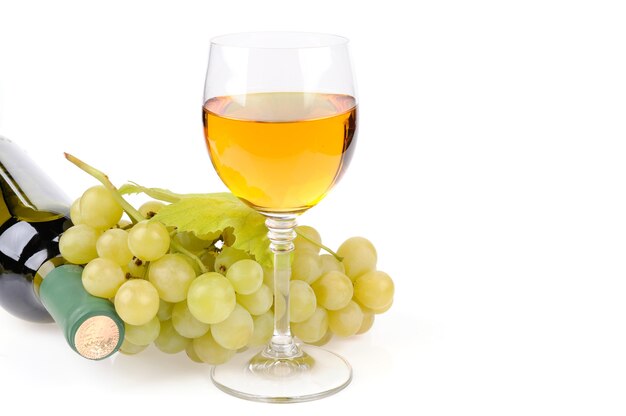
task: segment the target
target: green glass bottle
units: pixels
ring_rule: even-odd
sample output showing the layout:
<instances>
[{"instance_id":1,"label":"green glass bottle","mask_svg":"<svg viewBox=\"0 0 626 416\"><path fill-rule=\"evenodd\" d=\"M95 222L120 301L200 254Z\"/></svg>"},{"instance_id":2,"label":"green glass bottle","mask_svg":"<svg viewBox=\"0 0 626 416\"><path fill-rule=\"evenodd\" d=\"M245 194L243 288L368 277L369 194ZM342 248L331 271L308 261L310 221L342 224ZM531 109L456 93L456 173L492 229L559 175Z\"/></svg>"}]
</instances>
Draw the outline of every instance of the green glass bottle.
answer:
<instances>
[{"instance_id":1,"label":"green glass bottle","mask_svg":"<svg viewBox=\"0 0 626 416\"><path fill-rule=\"evenodd\" d=\"M69 205L63 193L31 159L13 143L0 136L0 306L13 315L32 322L56 322L61 328L70 346L85 358L98 359L106 358L118 350L124 338L124 325L110 301L89 295L83 288L81 279L82 267L67 264L60 255L58 246L59 236L72 224L68 218Z\"/></svg>"}]
</instances>

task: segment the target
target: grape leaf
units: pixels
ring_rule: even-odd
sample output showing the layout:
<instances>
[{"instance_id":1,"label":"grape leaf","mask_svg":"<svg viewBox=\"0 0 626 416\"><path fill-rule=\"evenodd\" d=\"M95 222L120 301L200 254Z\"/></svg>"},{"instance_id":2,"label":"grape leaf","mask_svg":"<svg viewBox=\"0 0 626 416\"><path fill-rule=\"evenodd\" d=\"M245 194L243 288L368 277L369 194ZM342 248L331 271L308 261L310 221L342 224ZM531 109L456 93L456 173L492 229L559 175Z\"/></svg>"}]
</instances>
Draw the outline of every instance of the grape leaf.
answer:
<instances>
[{"instance_id":1,"label":"grape leaf","mask_svg":"<svg viewBox=\"0 0 626 416\"><path fill-rule=\"evenodd\" d=\"M216 193L197 196L185 196L176 202L162 208L153 219L161 222L167 226L175 226L180 231L186 231L201 235L222 231L228 227L232 227L235 241L232 246L255 256L256 260L264 266L271 267L272 263L272 254L269 248L269 241L264 217L238 200L235 196L229 193Z\"/></svg>"},{"instance_id":2,"label":"grape leaf","mask_svg":"<svg viewBox=\"0 0 626 416\"><path fill-rule=\"evenodd\" d=\"M151 188L145 187L133 182L129 182L120 187L117 191L122 195L143 193L154 199L172 203L178 201L183 198L193 196L207 196L203 194L190 194L186 195L182 194L178 194L166 189L158 188Z\"/></svg>"}]
</instances>

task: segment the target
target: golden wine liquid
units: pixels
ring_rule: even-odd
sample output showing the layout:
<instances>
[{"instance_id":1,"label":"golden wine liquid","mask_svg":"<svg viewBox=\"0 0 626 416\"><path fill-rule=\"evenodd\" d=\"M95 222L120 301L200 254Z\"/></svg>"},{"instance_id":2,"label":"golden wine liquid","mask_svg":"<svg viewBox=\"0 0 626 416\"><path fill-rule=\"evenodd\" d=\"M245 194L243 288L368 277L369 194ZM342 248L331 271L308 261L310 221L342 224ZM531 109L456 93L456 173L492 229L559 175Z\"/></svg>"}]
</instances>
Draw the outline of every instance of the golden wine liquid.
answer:
<instances>
[{"instance_id":1,"label":"golden wine liquid","mask_svg":"<svg viewBox=\"0 0 626 416\"><path fill-rule=\"evenodd\" d=\"M226 186L238 197L259 211L270 213L291 213L302 212L318 203L338 180L350 161L355 145L357 125L357 112L356 101L352 96L332 94L288 92L274 92L212 98L206 102L203 109L206 141L214 167Z\"/></svg>"}]
</instances>

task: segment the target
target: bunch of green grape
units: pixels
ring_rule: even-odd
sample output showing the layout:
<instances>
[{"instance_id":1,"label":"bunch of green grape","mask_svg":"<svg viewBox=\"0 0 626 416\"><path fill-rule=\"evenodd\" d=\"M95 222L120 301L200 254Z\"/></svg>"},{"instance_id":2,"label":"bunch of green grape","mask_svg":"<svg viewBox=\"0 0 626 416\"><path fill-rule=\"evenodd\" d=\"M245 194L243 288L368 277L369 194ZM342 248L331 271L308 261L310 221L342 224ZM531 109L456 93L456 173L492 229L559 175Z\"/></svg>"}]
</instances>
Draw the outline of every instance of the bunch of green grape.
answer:
<instances>
[{"instance_id":1,"label":"bunch of green grape","mask_svg":"<svg viewBox=\"0 0 626 416\"><path fill-rule=\"evenodd\" d=\"M118 314L125 323L125 338L120 351L127 354L139 353L152 343L163 352L172 354L184 351L193 361L214 364L226 363L236 352L249 347L259 347L268 343L273 333L274 315L285 314L285 298L280 295L274 303L272 269L263 267L248 253L231 247L234 237L229 229L209 235L198 236L187 232L178 232L151 218L165 205L160 201L149 201L138 209L146 220L133 224L122 220L123 210L107 188L96 186L87 190L71 207L71 218L74 225L63 234L59 242L61 254L67 261L84 266L82 282L89 294L112 300ZM335 254L320 254L321 237L313 227L299 226L292 259L292 279L289 291L289 310L292 332L300 341L322 346L334 336L347 337L364 333L372 327L375 315L387 311L393 303L394 283L386 273L376 270L377 254L372 242L360 237L350 238L341 245Z\"/></svg>"}]
</instances>

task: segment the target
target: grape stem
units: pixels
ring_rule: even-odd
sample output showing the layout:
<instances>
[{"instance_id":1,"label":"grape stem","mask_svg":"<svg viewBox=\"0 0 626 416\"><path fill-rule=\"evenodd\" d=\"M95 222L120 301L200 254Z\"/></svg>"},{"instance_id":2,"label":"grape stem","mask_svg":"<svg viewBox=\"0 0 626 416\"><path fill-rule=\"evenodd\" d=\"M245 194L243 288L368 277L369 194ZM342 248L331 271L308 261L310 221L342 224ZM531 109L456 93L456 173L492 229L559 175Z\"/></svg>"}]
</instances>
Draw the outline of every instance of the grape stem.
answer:
<instances>
[{"instance_id":1,"label":"grape stem","mask_svg":"<svg viewBox=\"0 0 626 416\"><path fill-rule=\"evenodd\" d=\"M200 258L186 249L183 245L176 241L172 238L170 242L171 247L180 253L187 256L191 259L197 263L202 273L207 273L208 270Z\"/></svg>"},{"instance_id":2,"label":"grape stem","mask_svg":"<svg viewBox=\"0 0 626 416\"><path fill-rule=\"evenodd\" d=\"M297 230L296 231L297 235L303 238L314 245L326 251L335 257L335 259L341 262L343 259L343 257L341 257L336 253L328 247L308 237L302 233Z\"/></svg>"},{"instance_id":3,"label":"grape stem","mask_svg":"<svg viewBox=\"0 0 626 416\"><path fill-rule=\"evenodd\" d=\"M97 180L107 189L128 215L133 223L135 224L146 219L143 215L122 197L118 190L105 173L93 167L74 156L68 153L64 153L66 159ZM197 263L203 274L207 272L206 267L199 257L188 251L179 243L172 239L170 242L171 247L177 251L189 257Z\"/></svg>"},{"instance_id":4,"label":"grape stem","mask_svg":"<svg viewBox=\"0 0 626 416\"><path fill-rule=\"evenodd\" d=\"M74 156L68 153L64 153L66 159L68 160L79 168L93 177L103 184L106 189L108 189L111 194L129 216L134 224L145 219L138 210L137 210L130 204L119 194L118 190L109 179L108 176L101 171L91 166Z\"/></svg>"}]
</instances>

